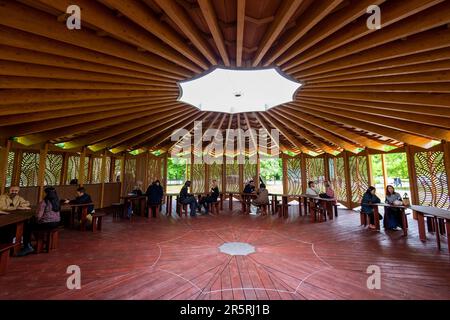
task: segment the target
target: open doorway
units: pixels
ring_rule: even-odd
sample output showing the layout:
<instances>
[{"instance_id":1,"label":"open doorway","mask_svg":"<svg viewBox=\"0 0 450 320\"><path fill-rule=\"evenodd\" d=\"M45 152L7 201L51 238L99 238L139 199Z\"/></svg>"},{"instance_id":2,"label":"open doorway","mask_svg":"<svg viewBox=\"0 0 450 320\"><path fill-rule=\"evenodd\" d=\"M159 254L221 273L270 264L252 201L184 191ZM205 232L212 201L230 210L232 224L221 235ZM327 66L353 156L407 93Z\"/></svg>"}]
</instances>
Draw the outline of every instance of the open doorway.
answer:
<instances>
[{"instance_id":1,"label":"open doorway","mask_svg":"<svg viewBox=\"0 0 450 320\"><path fill-rule=\"evenodd\" d=\"M260 160L260 175L262 179L266 185L269 193L279 194L283 194L282 171L282 160L280 157L275 159L264 159Z\"/></svg>"},{"instance_id":2,"label":"open doorway","mask_svg":"<svg viewBox=\"0 0 450 320\"><path fill-rule=\"evenodd\" d=\"M182 158L169 158L167 162L167 193L179 193L182 187L187 179L187 160Z\"/></svg>"}]
</instances>

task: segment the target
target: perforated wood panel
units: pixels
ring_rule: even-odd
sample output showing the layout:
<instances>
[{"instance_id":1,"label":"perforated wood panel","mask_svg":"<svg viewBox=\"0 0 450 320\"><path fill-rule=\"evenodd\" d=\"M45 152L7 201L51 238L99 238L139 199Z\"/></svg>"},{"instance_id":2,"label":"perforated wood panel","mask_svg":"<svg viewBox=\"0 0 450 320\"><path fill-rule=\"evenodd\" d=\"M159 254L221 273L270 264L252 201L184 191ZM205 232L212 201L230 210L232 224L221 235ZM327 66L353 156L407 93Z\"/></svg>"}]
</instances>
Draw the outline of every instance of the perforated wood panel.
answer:
<instances>
[{"instance_id":1,"label":"perforated wood panel","mask_svg":"<svg viewBox=\"0 0 450 320\"><path fill-rule=\"evenodd\" d=\"M62 170L63 160L63 155L61 154L53 154L49 153L48 155L47 153L45 172L45 184L49 186L53 186L61 184L60 183Z\"/></svg>"},{"instance_id":2,"label":"perforated wood panel","mask_svg":"<svg viewBox=\"0 0 450 320\"><path fill-rule=\"evenodd\" d=\"M306 173L307 181L314 181L317 189L318 187L321 191L324 190L325 173L324 164L324 159L322 158L313 158L307 157L306 160Z\"/></svg>"},{"instance_id":3,"label":"perforated wood panel","mask_svg":"<svg viewBox=\"0 0 450 320\"><path fill-rule=\"evenodd\" d=\"M28 187L37 186L38 180L39 163L40 157L39 153L34 153L24 152L22 155L21 167L20 176L20 186Z\"/></svg>"},{"instance_id":4,"label":"perforated wood panel","mask_svg":"<svg viewBox=\"0 0 450 320\"><path fill-rule=\"evenodd\" d=\"M347 191L345 174L344 157L338 157L336 158L329 158L329 162L330 182L334 190L337 200L347 206Z\"/></svg>"},{"instance_id":5,"label":"perforated wood panel","mask_svg":"<svg viewBox=\"0 0 450 320\"><path fill-rule=\"evenodd\" d=\"M361 201L363 195L369 187L368 178L368 165L366 156L350 156L349 159L349 163L351 182L351 189L352 201L354 205L359 205Z\"/></svg>"},{"instance_id":6,"label":"perforated wood panel","mask_svg":"<svg viewBox=\"0 0 450 320\"><path fill-rule=\"evenodd\" d=\"M301 166L301 159L300 157L297 157L293 158L288 158L286 159L287 165L287 184L288 188L287 193L290 194L302 194L303 192L302 188L301 171L302 173Z\"/></svg>"}]
</instances>

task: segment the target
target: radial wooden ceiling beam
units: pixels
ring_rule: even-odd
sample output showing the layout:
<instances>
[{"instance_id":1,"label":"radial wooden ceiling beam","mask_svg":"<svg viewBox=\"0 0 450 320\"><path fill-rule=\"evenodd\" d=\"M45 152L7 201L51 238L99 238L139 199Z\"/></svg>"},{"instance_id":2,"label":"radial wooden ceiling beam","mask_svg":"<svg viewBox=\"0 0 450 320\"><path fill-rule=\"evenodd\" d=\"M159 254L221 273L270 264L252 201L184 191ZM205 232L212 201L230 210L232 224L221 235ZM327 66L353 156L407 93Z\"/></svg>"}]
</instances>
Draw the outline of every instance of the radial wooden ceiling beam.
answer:
<instances>
[{"instance_id":1,"label":"radial wooden ceiling beam","mask_svg":"<svg viewBox=\"0 0 450 320\"><path fill-rule=\"evenodd\" d=\"M89 0L77 0L77 4L81 9L83 13L83 20L94 26L111 34L123 40L146 50L176 64L194 72L200 72L201 70L193 64L192 60L196 60L193 56L188 59L184 57L170 47L160 41L152 35L144 32L143 30L123 19L119 25L117 22L117 18L112 11L103 6L97 2ZM65 13L69 6L73 4L71 0L39 0L40 2ZM143 21L141 15L136 17L137 13L126 6L124 7L120 8L126 10L127 14L134 13L133 17L141 22ZM129 1L121 2L124 4L129 4ZM202 67L206 67L205 63L201 63ZM165 38L167 41L168 37L166 32ZM150 23L150 20L146 19L147 23ZM65 32L72 32L68 30Z\"/></svg>"},{"instance_id":2,"label":"radial wooden ceiling beam","mask_svg":"<svg viewBox=\"0 0 450 320\"><path fill-rule=\"evenodd\" d=\"M359 145L373 149L384 151L386 146L377 140L357 134L343 127L329 122L325 122L322 118L314 117L304 113L302 109L293 105L288 104L285 107L286 110L290 110L300 117L303 120L319 127L343 138L358 144Z\"/></svg>"},{"instance_id":3,"label":"radial wooden ceiling beam","mask_svg":"<svg viewBox=\"0 0 450 320\"><path fill-rule=\"evenodd\" d=\"M252 65L254 67L258 66L264 57L286 26L304 0L286 0L281 2L280 8L278 9L274 20L269 27L267 31L260 42L259 48L254 57Z\"/></svg>"},{"instance_id":4,"label":"radial wooden ceiling beam","mask_svg":"<svg viewBox=\"0 0 450 320\"><path fill-rule=\"evenodd\" d=\"M305 27L302 29L297 29L299 33L288 42L284 40L283 45L278 45L274 48L272 53L265 63L266 66L276 61L277 65L282 65L296 56L305 51L344 27L346 25L354 21L361 16L365 15L368 7L371 5L379 5L386 1L384 0L357 0L351 2L345 9L329 14L325 20L324 18L314 26L316 21L312 20L316 16L312 15L309 19L307 13L303 14L310 20L314 28L307 32L311 27ZM319 9L310 8L310 11L314 11ZM296 38L301 39L301 41L295 42ZM323 6L327 5L326 1L322 5ZM323 12L322 15L327 13Z\"/></svg>"},{"instance_id":5,"label":"radial wooden ceiling beam","mask_svg":"<svg viewBox=\"0 0 450 320\"><path fill-rule=\"evenodd\" d=\"M51 102L74 101L80 101L94 99L130 98L157 98L164 97L162 98L172 97L176 100L178 94L172 94L168 92L148 91L140 91L118 90L113 91L97 90L32 90L6 89L4 90L0 90L0 106L5 105L19 103L30 103Z\"/></svg>"},{"instance_id":6,"label":"radial wooden ceiling beam","mask_svg":"<svg viewBox=\"0 0 450 320\"><path fill-rule=\"evenodd\" d=\"M334 9L344 1L342 0L331 0L329 1L322 1L317 4L313 4L303 13L298 22L295 28L293 28L286 33L279 41L279 44L273 49L271 54L269 54L267 59L264 63L265 66L272 64L275 60L279 56L288 49L317 24Z\"/></svg>"},{"instance_id":7,"label":"radial wooden ceiling beam","mask_svg":"<svg viewBox=\"0 0 450 320\"><path fill-rule=\"evenodd\" d=\"M218 20L211 0L198 0L198 3L211 33L218 49L224 64L228 67L231 65L229 59L227 50L222 32L218 22Z\"/></svg>"},{"instance_id":8,"label":"radial wooden ceiling beam","mask_svg":"<svg viewBox=\"0 0 450 320\"><path fill-rule=\"evenodd\" d=\"M354 116L344 116L340 113L330 111L330 109L306 103L297 104L303 111L313 115L329 119L329 120L352 126L359 129L364 130L408 144L426 148L431 146L432 139L428 139L421 136L405 132L392 127L386 127L373 121L364 121Z\"/></svg>"},{"instance_id":9,"label":"radial wooden ceiling beam","mask_svg":"<svg viewBox=\"0 0 450 320\"><path fill-rule=\"evenodd\" d=\"M155 75L159 81L171 81L184 79L184 75L179 75L128 60L126 60L78 46L51 39L31 33L26 32L0 25L0 43L17 48L30 50L35 56L26 55L26 51L18 51L15 58L19 59L23 56L28 59L27 62L34 62L40 64L52 64L63 63L65 67L69 68L74 64L81 69L93 66L102 70L113 70L123 70L123 72L131 71L134 74L144 74L154 79ZM44 58L39 53L53 54L58 58L52 59ZM6 53L0 52L6 56ZM68 60L70 58L77 60Z\"/></svg>"},{"instance_id":10,"label":"radial wooden ceiling beam","mask_svg":"<svg viewBox=\"0 0 450 320\"><path fill-rule=\"evenodd\" d=\"M192 74L192 72L161 57L151 53L143 53L139 52L132 46L115 39L103 37L98 37L94 32L85 28L75 32L68 30L66 26L58 22L52 16L24 5L12 1L0 0L0 4L2 8L0 11L0 24L13 28L32 33L81 47L135 62L186 77ZM66 10L68 6L64 7L60 5L62 10ZM91 16L96 13L90 12ZM199 69L194 68L198 73ZM117 23L114 23L117 29ZM86 11L84 17L86 18ZM34 22L39 21L39 23Z\"/></svg>"},{"instance_id":11,"label":"radial wooden ceiling beam","mask_svg":"<svg viewBox=\"0 0 450 320\"><path fill-rule=\"evenodd\" d=\"M246 0L237 0L237 25L236 48L236 63L237 67L241 67L242 66L242 62L244 43L245 20L246 4Z\"/></svg>"},{"instance_id":12,"label":"radial wooden ceiling beam","mask_svg":"<svg viewBox=\"0 0 450 320\"><path fill-rule=\"evenodd\" d=\"M375 47L440 26L450 21L450 3L446 2L440 3L444 0L411 0L406 2L387 2L387 6L391 6L389 10L382 9L385 13L383 17L383 24L382 31L378 32L373 31L367 28L366 23L366 19L361 19L359 29L354 27L350 30L351 33L342 31L331 39L327 39L326 43L317 46L298 56L290 63L283 66L283 70L291 72L296 72L344 57ZM419 12L427 18L422 19L418 19L416 15Z\"/></svg>"},{"instance_id":13,"label":"radial wooden ceiling beam","mask_svg":"<svg viewBox=\"0 0 450 320\"><path fill-rule=\"evenodd\" d=\"M370 63L379 62L390 59L407 57L419 53L426 53L433 50L450 47L450 30L444 29L442 30L432 30L420 33L411 37L408 41L396 41L380 46L375 50L366 50L357 54L353 54L328 63L299 72L296 72L293 68L290 72L300 79L322 74L327 72L331 72L358 66L366 65Z\"/></svg>"},{"instance_id":14,"label":"radial wooden ceiling beam","mask_svg":"<svg viewBox=\"0 0 450 320\"><path fill-rule=\"evenodd\" d=\"M217 60L215 54L210 47L206 39L202 35L191 18L185 12L181 6L174 0L154 0L164 11L167 15L182 31L188 38L192 43L203 55L212 65L217 65Z\"/></svg>"},{"instance_id":15,"label":"radial wooden ceiling beam","mask_svg":"<svg viewBox=\"0 0 450 320\"><path fill-rule=\"evenodd\" d=\"M258 146L258 142L253 133L253 131L249 120L248 115L247 113L243 113L244 118L250 135L250 138L253 144L254 148L256 148L256 150L252 150L252 151L257 152Z\"/></svg>"},{"instance_id":16,"label":"radial wooden ceiling beam","mask_svg":"<svg viewBox=\"0 0 450 320\"><path fill-rule=\"evenodd\" d=\"M279 141L276 141L279 139L275 139L272 135L271 131L267 125L262 118L263 117L260 117L258 112L254 112L253 114L261 126L267 133L270 138L272 143L274 143L279 149L280 145Z\"/></svg>"}]
</instances>

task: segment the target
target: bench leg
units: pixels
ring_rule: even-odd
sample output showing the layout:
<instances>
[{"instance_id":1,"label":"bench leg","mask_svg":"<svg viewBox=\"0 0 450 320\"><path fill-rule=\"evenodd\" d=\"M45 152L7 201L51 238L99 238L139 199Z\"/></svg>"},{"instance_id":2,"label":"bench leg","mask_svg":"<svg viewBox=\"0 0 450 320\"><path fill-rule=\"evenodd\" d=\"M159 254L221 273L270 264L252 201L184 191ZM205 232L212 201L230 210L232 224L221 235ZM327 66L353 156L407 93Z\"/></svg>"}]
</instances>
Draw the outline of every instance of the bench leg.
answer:
<instances>
[{"instance_id":1,"label":"bench leg","mask_svg":"<svg viewBox=\"0 0 450 320\"><path fill-rule=\"evenodd\" d=\"M10 250L6 250L0 253L0 275L2 275L6 273L7 267L9 262Z\"/></svg>"}]
</instances>

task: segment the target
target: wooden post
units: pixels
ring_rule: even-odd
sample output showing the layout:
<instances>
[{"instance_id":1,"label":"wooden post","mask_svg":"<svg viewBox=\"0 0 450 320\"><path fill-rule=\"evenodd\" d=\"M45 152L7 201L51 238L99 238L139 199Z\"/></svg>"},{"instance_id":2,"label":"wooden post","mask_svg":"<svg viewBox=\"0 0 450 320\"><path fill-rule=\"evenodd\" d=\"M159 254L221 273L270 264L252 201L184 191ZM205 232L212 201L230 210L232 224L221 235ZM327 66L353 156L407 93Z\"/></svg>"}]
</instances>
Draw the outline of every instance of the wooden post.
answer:
<instances>
[{"instance_id":1,"label":"wooden post","mask_svg":"<svg viewBox=\"0 0 450 320\"><path fill-rule=\"evenodd\" d=\"M7 178L8 160L9 153L11 149L11 141L6 139L5 146L0 149L0 194L4 194L5 192Z\"/></svg>"},{"instance_id":2,"label":"wooden post","mask_svg":"<svg viewBox=\"0 0 450 320\"><path fill-rule=\"evenodd\" d=\"M307 180L307 174L306 165L307 167L306 160L306 155L303 153L302 152L300 156L301 158L301 177L302 193L305 193L307 188L308 181Z\"/></svg>"},{"instance_id":3,"label":"wooden post","mask_svg":"<svg viewBox=\"0 0 450 320\"><path fill-rule=\"evenodd\" d=\"M259 191L259 187L260 183L259 179L260 175L260 160L259 153L257 153L256 156L257 160L256 167L256 176L254 180L256 185L256 190Z\"/></svg>"},{"instance_id":4,"label":"wooden post","mask_svg":"<svg viewBox=\"0 0 450 320\"><path fill-rule=\"evenodd\" d=\"M61 180L60 185L66 185L67 183L68 164L70 154L68 152L64 152L63 155L63 159L61 175Z\"/></svg>"},{"instance_id":5,"label":"wooden post","mask_svg":"<svg viewBox=\"0 0 450 320\"><path fill-rule=\"evenodd\" d=\"M83 147L80 154L79 172L78 175L78 182L81 187L83 186L85 182L85 178L88 178L86 177L85 176L85 163L86 153L86 149L87 148Z\"/></svg>"},{"instance_id":6,"label":"wooden post","mask_svg":"<svg viewBox=\"0 0 450 320\"><path fill-rule=\"evenodd\" d=\"M345 182L346 183L347 199L348 208L351 209L353 208L352 197L351 180L350 169L349 156L348 151L344 151L343 155L344 161Z\"/></svg>"},{"instance_id":7,"label":"wooden post","mask_svg":"<svg viewBox=\"0 0 450 320\"><path fill-rule=\"evenodd\" d=\"M370 154L368 153L368 149L366 149L365 154L366 152L367 166L368 182L369 186L373 186L374 184L373 174L372 165L372 158Z\"/></svg>"},{"instance_id":8,"label":"wooden post","mask_svg":"<svg viewBox=\"0 0 450 320\"><path fill-rule=\"evenodd\" d=\"M384 185L384 190L386 190L388 184L388 180L386 164L385 153L381 154L381 158L382 170Z\"/></svg>"},{"instance_id":9,"label":"wooden post","mask_svg":"<svg viewBox=\"0 0 450 320\"><path fill-rule=\"evenodd\" d=\"M102 159L101 172L100 177L101 175L101 180L100 199L100 208L103 208L104 202L105 185L106 169L107 171L106 164L106 151L104 151L102 155Z\"/></svg>"},{"instance_id":10,"label":"wooden post","mask_svg":"<svg viewBox=\"0 0 450 320\"><path fill-rule=\"evenodd\" d=\"M13 173L11 182L11 186L20 186L21 167L23 155L23 151L21 150L16 150L14 160L13 169Z\"/></svg>"},{"instance_id":11,"label":"wooden post","mask_svg":"<svg viewBox=\"0 0 450 320\"><path fill-rule=\"evenodd\" d=\"M407 161L409 180L411 195L411 204L415 205L419 204L419 196L418 191L416 174L414 156L414 151L412 147L406 144L405 149L407 157ZM417 213L413 212L413 218L417 220Z\"/></svg>"},{"instance_id":12,"label":"wooden post","mask_svg":"<svg viewBox=\"0 0 450 320\"><path fill-rule=\"evenodd\" d=\"M40 150L39 163L38 178L39 196L39 200L40 202L43 198L44 194L45 182L45 176L46 162L48 151L48 145L49 144L45 143L43 149Z\"/></svg>"},{"instance_id":13,"label":"wooden post","mask_svg":"<svg viewBox=\"0 0 450 320\"><path fill-rule=\"evenodd\" d=\"M324 167L325 181L329 181L331 180L330 176L329 159L330 159L328 154L324 154L323 161L324 159Z\"/></svg>"},{"instance_id":14,"label":"wooden post","mask_svg":"<svg viewBox=\"0 0 450 320\"><path fill-rule=\"evenodd\" d=\"M168 152L166 152L163 158L164 165L163 180L163 185L164 193L167 193L167 189L168 173Z\"/></svg>"},{"instance_id":15,"label":"wooden post","mask_svg":"<svg viewBox=\"0 0 450 320\"><path fill-rule=\"evenodd\" d=\"M204 186L204 192L209 192L209 188L210 182L209 184L210 178L210 165L204 163L204 173L205 171L204 178L205 181Z\"/></svg>"},{"instance_id":16,"label":"wooden post","mask_svg":"<svg viewBox=\"0 0 450 320\"><path fill-rule=\"evenodd\" d=\"M224 153L223 157L222 170L222 189L221 189L224 194L226 191L226 157Z\"/></svg>"},{"instance_id":17,"label":"wooden post","mask_svg":"<svg viewBox=\"0 0 450 320\"><path fill-rule=\"evenodd\" d=\"M241 193L243 192L244 184L244 164L238 164L239 168L239 192Z\"/></svg>"},{"instance_id":18,"label":"wooden post","mask_svg":"<svg viewBox=\"0 0 450 320\"><path fill-rule=\"evenodd\" d=\"M124 153L122 158L121 161L120 178L121 187L120 188L121 191L120 192L121 195L124 195L125 181L124 182L125 176L125 166L127 155L127 153Z\"/></svg>"},{"instance_id":19,"label":"wooden post","mask_svg":"<svg viewBox=\"0 0 450 320\"><path fill-rule=\"evenodd\" d=\"M449 195L448 193L449 200L450 198L450 142L446 141L442 141L442 145L444 153L444 160L447 178L447 188Z\"/></svg>"},{"instance_id":20,"label":"wooden post","mask_svg":"<svg viewBox=\"0 0 450 320\"><path fill-rule=\"evenodd\" d=\"M288 168L287 157L286 155L282 153L281 155L282 159L282 172L283 190L283 194L287 194L288 192Z\"/></svg>"}]
</instances>

